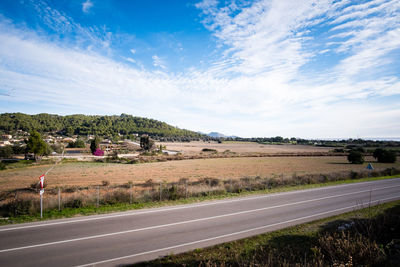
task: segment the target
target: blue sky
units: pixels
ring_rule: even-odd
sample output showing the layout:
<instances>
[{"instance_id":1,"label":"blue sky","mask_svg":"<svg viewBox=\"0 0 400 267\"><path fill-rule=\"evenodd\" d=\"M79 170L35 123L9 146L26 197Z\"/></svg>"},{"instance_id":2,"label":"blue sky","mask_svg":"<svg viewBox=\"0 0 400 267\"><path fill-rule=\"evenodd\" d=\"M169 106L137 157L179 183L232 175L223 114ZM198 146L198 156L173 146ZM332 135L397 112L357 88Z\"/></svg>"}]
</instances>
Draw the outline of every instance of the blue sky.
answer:
<instances>
[{"instance_id":1,"label":"blue sky","mask_svg":"<svg viewBox=\"0 0 400 267\"><path fill-rule=\"evenodd\" d=\"M31 1L27 0L1 0L0 5L0 112L51 113L64 115L77 113L107 115L124 113L161 120L178 127L205 132L215 131L244 137L273 136L315 138L400 137L400 2L396 0L348 1L283 1L279 0L233 1L134 0L130 1L84 0Z\"/></svg>"}]
</instances>

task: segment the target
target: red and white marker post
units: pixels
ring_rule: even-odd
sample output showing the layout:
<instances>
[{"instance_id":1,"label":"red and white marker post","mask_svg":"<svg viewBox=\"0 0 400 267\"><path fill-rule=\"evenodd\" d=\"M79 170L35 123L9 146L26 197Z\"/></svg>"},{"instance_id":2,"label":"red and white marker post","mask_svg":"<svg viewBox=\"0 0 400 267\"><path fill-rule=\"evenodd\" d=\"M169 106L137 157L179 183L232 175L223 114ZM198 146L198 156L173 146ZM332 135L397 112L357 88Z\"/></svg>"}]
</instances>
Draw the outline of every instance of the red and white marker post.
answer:
<instances>
[{"instance_id":1,"label":"red and white marker post","mask_svg":"<svg viewBox=\"0 0 400 267\"><path fill-rule=\"evenodd\" d=\"M44 186L44 182L45 176L44 174L39 177L40 189L40 214L42 219L43 203L42 205L43 201Z\"/></svg>"}]
</instances>

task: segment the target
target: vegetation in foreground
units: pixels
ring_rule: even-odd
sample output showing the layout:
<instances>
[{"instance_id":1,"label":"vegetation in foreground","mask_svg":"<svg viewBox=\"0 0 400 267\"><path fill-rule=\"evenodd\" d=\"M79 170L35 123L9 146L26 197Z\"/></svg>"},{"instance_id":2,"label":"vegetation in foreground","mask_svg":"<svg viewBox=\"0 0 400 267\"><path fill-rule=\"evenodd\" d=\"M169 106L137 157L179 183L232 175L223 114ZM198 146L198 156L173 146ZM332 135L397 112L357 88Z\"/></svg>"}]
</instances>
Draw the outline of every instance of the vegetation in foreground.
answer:
<instances>
[{"instance_id":1,"label":"vegetation in foreground","mask_svg":"<svg viewBox=\"0 0 400 267\"><path fill-rule=\"evenodd\" d=\"M399 170L393 168L380 172L365 172L361 173L351 172L351 179L333 174L329 175L310 175L302 177L294 177L290 180L283 180L271 178L264 179L260 178L252 179L246 178L238 180L222 181L218 179L204 179L192 182L185 180L175 183L161 184L148 180L140 191L133 192L133 186L139 187L130 183L117 187L111 187L108 181L104 181L102 186L80 188L74 187L55 189L46 189L45 197L43 201L44 209L43 219L50 219L111 212L178 204L184 204L207 200L248 195L249 194L271 193L312 188L331 185L393 178L400 174ZM38 186L35 182L29 191L0 192L0 224L19 223L40 220L40 204L38 192ZM392 176L378 177L385 174ZM370 176L375 173L377 177Z\"/></svg>"},{"instance_id":2,"label":"vegetation in foreground","mask_svg":"<svg viewBox=\"0 0 400 267\"><path fill-rule=\"evenodd\" d=\"M198 249L191 252L166 257L149 262L138 264L138 266L400 266L400 201L395 201L329 218L272 232L249 238L223 244L204 249Z\"/></svg>"}]
</instances>

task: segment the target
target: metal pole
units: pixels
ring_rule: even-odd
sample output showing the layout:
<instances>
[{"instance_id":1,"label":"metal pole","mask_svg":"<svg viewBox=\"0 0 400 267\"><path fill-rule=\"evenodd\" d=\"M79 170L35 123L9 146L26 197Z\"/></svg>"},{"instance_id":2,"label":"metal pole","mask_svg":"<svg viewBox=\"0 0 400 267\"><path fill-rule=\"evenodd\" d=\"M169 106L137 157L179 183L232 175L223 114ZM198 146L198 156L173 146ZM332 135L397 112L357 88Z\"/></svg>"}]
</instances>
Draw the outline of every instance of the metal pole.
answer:
<instances>
[{"instance_id":1,"label":"metal pole","mask_svg":"<svg viewBox=\"0 0 400 267\"><path fill-rule=\"evenodd\" d=\"M185 198L189 197L188 196L188 183L186 179L185 181Z\"/></svg>"},{"instance_id":2,"label":"metal pole","mask_svg":"<svg viewBox=\"0 0 400 267\"><path fill-rule=\"evenodd\" d=\"M97 186L97 204L96 204L98 208L99 206L99 186Z\"/></svg>"},{"instance_id":3,"label":"metal pole","mask_svg":"<svg viewBox=\"0 0 400 267\"><path fill-rule=\"evenodd\" d=\"M43 204L42 206L43 202L42 204L43 200L43 196L44 195L40 194L40 216L42 219L43 215L43 206L42 208Z\"/></svg>"},{"instance_id":4,"label":"metal pole","mask_svg":"<svg viewBox=\"0 0 400 267\"><path fill-rule=\"evenodd\" d=\"M61 211L61 195L60 188L58 188L58 210Z\"/></svg>"},{"instance_id":5,"label":"metal pole","mask_svg":"<svg viewBox=\"0 0 400 267\"><path fill-rule=\"evenodd\" d=\"M132 186L132 182L130 185L130 204L132 204L133 197Z\"/></svg>"},{"instance_id":6,"label":"metal pole","mask_svg":"<svg viewBox=\"0 0 400 267\"><path fill-rule=\"evenodd\" d=\"M159 188L160 192L159 200L161 203L162 197L162 184L160 181L160 190Z\"/></svg>"},{"instance_id":7,"label":"metal pole","mask_svg":"<svg viewBox=\"0 0 400 267\"><path fill-rule=\"evenodd\" d=\"M17 203L18 195L18 191L15 192L14 201L14 205L15 203L14 208L14 216L18 215L17 214Z\"/></svg>"}]
</instances>

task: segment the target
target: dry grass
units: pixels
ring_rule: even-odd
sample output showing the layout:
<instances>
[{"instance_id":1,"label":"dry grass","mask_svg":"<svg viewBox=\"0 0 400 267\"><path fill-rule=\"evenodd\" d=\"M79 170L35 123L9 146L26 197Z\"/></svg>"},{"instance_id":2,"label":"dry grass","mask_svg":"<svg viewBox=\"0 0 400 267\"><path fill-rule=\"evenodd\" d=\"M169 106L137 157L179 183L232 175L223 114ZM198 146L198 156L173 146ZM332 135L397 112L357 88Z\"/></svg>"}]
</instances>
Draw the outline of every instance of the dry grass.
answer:
<instances>
[{"instance_id":1,"label":"dry grass","mask_svg":"<svg viewBox=\"0 0 400 267\"><path fill-rule=\"evenodd\" d=\"M204 159L138 164L86 163L64 163L55 167L45 178L49 189L60 186L77 186L100 185L106 180L113 184L124 184L130 181L136 183L146 181L150 179L154 181L176 182L183 178L194 180L203 178L234 179L246 177L279 177L283 174L285 178L291 178L293 174L298 175L328 173L353 170L358 171L365 170L367 163L356 165L349 164L345 156L332 156L328 157L265 157L231 158ZM41 165L12 170L5 170L0 172L0 191L21 188L26 188L38 180L39 176L49 169L51 165ZM388 164L372 163L376 169L384 169L392 167L400 168L400 163ZM373 158L366 158L372 162Z\"/></svg>"},{"instance_id":2,"label":"dry grass","mask_svg":"<svg viewBox=\"0 0 400 267\"><path fill-rule=\"evenodd\" d=\"M212 142L204 142L201 141L197 142L193 142L187 143L171 142L159 143L158 145L165 145L168 150L178 151L184 154L197 154L201 152L203 148L214 149L219 152L223 152L228 150L232 152L243 154L250 153L269 153L273 154L280 153L294 153L317 152L329 152L333 148L325 147L318 147L302 145L293 145L289 144L281 145L265 145L252 142L226 142L222 143Z\"/></svg>"}]
</instances>

